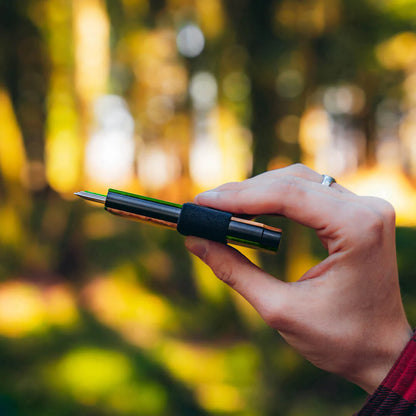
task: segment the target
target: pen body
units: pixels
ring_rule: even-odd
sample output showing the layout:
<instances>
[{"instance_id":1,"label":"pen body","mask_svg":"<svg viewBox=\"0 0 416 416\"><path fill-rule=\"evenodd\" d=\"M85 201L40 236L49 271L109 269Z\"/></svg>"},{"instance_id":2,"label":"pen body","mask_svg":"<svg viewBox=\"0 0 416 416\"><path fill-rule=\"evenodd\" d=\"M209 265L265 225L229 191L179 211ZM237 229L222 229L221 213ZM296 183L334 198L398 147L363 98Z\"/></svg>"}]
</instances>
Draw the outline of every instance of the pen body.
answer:
<instances>
[{"instance_id":1,"label":"pen body","mask_svg":"<svg viewBox=\"0 0 416 416\"><path fill-rule=\"evenodd\" d=\"M177 224L181 211L181 205L171 203L141 196L127 193L121 191L110 189L108 192L105 204L105 209L114 214L142 222L148 222L170 228L175 229L177 228Z\"/></svg>"},{"instance_id":2,"label":"pen body","mask_svg":"<svg viewBox=\"0 0 416 416\"><path fill-rule=\"evenodd\" d=\"M105 208L108 212L134 220L142 222L148 222L173 229L177 229L182 210L182 205L181 205L111 189L108 192L105 203ZM281 234L281 230L257 222L245 220L237 217L231 216L226 232L226 242L228 243L276 252L280 242ZM194 233L189 231L189 235L198 235L197 229ZM222 212L216 210L211 211ZM201 221L205 220L201 217Z\"/></svg>"}]
</instances>

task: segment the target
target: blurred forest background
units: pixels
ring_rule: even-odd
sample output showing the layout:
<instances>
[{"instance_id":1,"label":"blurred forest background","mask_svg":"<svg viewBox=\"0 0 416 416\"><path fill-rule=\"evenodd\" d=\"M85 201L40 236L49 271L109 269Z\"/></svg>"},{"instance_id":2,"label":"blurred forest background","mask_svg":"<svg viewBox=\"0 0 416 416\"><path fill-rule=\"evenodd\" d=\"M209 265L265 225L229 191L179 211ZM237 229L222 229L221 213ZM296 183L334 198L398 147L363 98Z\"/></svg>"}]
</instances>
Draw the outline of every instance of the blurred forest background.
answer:
<instances>
[{"instance_id":1,"label":"blurred forest background","mask_svg":"<svg viewBox=\"0 0 416 416\"><path fill-rule=\"evenodd\" d=\"M116 218L72 195L83 189L103 193L111 187L181 203L205 189L299 161L333 176L359 194L378 195L394 203L398 220L398 255L402 289L411 324L416 323L416 231L416 69L416 0L0 0L0 414L7 416L108 416L112 415L169 416L295 416L350 415L361 407L367 395L361 390L308 364L267 327L247 304L216 279L207 268L187 254L180 234ZM244 250L250 258L279 278L293 280L326 255L313 233L283 219L267 218L267 223L284 228L284 238L277 256Z\"/></svg>"}]
</instances>

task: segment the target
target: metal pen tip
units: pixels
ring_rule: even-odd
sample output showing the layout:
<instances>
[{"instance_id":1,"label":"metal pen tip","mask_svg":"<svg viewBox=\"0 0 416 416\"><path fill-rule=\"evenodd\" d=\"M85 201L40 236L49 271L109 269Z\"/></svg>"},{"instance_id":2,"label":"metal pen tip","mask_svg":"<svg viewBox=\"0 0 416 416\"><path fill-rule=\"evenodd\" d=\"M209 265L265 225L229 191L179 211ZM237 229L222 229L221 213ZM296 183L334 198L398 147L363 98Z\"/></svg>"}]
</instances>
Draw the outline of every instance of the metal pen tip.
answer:
<instances>
[{"instance_id":1,"label":"metal pen tip","mask_svg":"<svg viewBox=\"0 0 416 416\"><path fill-rule=\"evenodd\" d=\"M74 194L84 199L98 203L105 204L106 200L106 196L104 195L94 193L86 191L81 191L74 193Z\"/></svg>"}]
</instances>

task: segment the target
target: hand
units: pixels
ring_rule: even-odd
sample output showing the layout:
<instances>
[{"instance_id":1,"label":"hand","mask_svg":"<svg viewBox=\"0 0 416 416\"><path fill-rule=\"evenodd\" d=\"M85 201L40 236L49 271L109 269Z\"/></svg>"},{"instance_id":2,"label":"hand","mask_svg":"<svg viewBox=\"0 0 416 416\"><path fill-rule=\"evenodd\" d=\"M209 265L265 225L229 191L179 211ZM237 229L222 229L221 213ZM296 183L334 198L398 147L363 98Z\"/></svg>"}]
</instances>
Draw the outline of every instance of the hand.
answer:
<instances>
[{"instance_id":1,"label":"hand","mask_svg":"<svg viewBox=\"0 0 416 416\"><path fill-rule=\"evenodd\" d=\"M399 289L395 242L395 211L388 202L377 198L358 196L336 183L329 187L321 185L321 175L302 165L294 165L286 168L268 172L242 182L226 184L195 197L196 203L238 214L279 214L316 230L318 237L328 251L328 257L303 275L297 282L289 283L283 282L262 271L236 250L228 246L194 237L187 237L186 247L209 265L218 277L242 295L258 312L268 325L278 330L285 339L307 359L320 368L342 376L372 393L382 381L413 334L404 313Z\"/></svg>"}]
</instances>

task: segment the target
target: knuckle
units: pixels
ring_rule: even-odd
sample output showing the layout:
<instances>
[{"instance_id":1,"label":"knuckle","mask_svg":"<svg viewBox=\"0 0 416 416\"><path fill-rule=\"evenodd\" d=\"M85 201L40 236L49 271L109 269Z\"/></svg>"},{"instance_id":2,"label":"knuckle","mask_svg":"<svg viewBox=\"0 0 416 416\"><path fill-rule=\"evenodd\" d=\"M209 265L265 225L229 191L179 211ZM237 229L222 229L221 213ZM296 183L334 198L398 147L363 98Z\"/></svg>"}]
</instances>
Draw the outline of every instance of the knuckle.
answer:
<instances>
[{"instance_id":1,"label":"knuckle","mask_svg":"<svg viewBox=\"0 0 416 416\"><path fill-rule=\"evenodd\" d=\"M261 315L266 324L272 328L280 330L284 330L291 325L287 317L288 316L283 310L281 306L276 304L272 305L263 306L260 312Z\"/></svg>"},{"instance_id":2,"label":"knuckle","mask_svg":"<svg viewBox=\"0 0 416 416\"><path fill-rule=\"evenodd\" d=\"M219 262L212 258L212 256L208 253L205 259L206 263L211 267L214 273L217 277L219 279L228 285L233 288L236 286L236 279L233 267L230 263L226 262Z\"/></svg>"},{"instance_id":3,"label":"knuckle","mask_svg":"<svg viewBox=\"0 0 416 416\"><path fill-rule=\"evenodd\" d=\"M278 313L274 307L264 307L261 312L261 315L263 319L267 325L273 328L278 328L279 324Z\"/></svg>"},{"instance_id":4,"label":"knuckle","mask_svg":"<svg viewBox=\"0 0 416 416\"><path fill-rule=\"evenodd\" d=\"M369 206L364 205L354 211L349 220L353 226L356 234L360 234L353 239L356 241L360 241L366 245L372 245L380 242L388 226L389 226L388 221L384 215L380 211L376 210Z\"/></svg>"},{"instance_id":5,"label":"knuckle","mask_svg":"<svg viewBox=\"0 0 416 416\"><path fill-rule=\"evenodd\" d=\"M387 228L395 225L395 221L396 217L395 210L391 203L383 199L375 197L365 197L365 201L369 209L372 213L372 221L370 223L375 230L379 229L383 230Z\"/></svg>"},{"instance_id":6,"label":"knuckle","mask_svg":"<svg viewBox=\"0 0 416 416\"><path fill-rule=\"evenodd\" d=\"M298 178L295 176L287 175L287 176L279 178L270 183L270 191L275 192L277 192L282 195L289 194L295 191L299 188L298 182Z\"/></svg>"},{"instance_id":7,"label":"knuckle","mask_svg":"<svg viewBox=\"0 0 416 416\"><path fill-rule=\"evenodd\" d=\"M240 188L241 186L241 182L228 182L226 183L221 185L215 188L216 191L221 191L236 190Z\"/></svg>"},{"instance_id":8,"label":"knuckle","mask_svg":"<svg viewBox=\"0 0 416 416\"><path fill-rule=\"evenodd\" d=\"M384 221L382 216L376 213L372 213L372 215L368 216L367 223L367 233L368 237L371 241L376 243L380 241L380 237L384 234L385 226L386 225Z\"/></svg>"},{"instance_id":9,"label":"knuckle","mask_svg":"<svg viewBox=\"0 0 416 416\"><path fill-rule=\"evenodd\" d=\"M383 199L379 198L374 198L376 199L377 207L380 213L384 220L388 225L395 224L396 216L395 210L392 204L389 202Z\"/></svg>"},{"instance_id":10,"label":"knuckle","mask_svg":"<svg viewBox=\"0 0 416 416\"><path fill-rule=\"evenodd\" d=\"M348 236L354 241L365 245L372 244L378 244L387 232L391 231L395 226L396 215L394 208L391 203L381 198L364 196L360 196L355 200L350 202L345 211L350 214L346 217L347 225L350 231Z\"/></svg>"},{"instance_id":11,"label":"knuckle","mask_svg":"<svg viewBox=\"0 0 416 416\"><path fill-rule=\"evenodd\" d=\"M236 284L236 280L234 276L230 267L223 266L216 271L216 276L222 281L231 287L234 288Z\"/></svg>"},{"instance_id":12,"label":"knuckle","mask_svg":"<svg viewBox=\"0 0 416 416\"><path fill-rule=\"evenodd\" d=\"M305 165L301 163L296 163L292 165L290 165L287 169L292 172L294 173L292 174L297 174L308 173L312 171L310 168Z\"/></svg>"}]
</instances>

